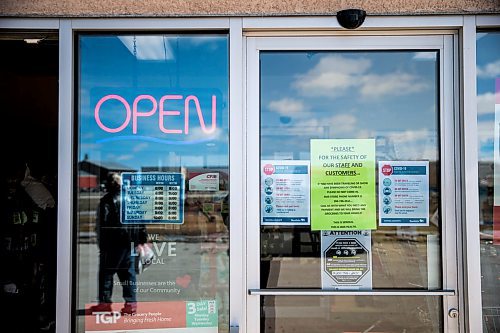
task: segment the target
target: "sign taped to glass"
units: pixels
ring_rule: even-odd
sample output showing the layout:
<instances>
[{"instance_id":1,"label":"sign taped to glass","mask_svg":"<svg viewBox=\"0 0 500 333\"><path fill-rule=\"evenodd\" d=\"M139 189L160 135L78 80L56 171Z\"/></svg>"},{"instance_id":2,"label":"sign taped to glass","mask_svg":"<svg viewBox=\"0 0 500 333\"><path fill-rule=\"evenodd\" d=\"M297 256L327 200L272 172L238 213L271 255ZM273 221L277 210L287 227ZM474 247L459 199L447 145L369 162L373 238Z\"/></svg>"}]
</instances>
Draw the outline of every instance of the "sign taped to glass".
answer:
<instances>
[{"instance_id":1,"label":"sign taped to glass","mask_svg":"<svg viewBox=\"0 0 500 333\"><path fill-rule=\"evenodd\" d=\"M148 331L167 332L183 332L218 333L218 310L217 301L213 300L199 300L197 301L142 302L137 305L137 312L133 314L120 313L121 304L110 304L109 310L90 313L85 318L85 333L96 332L143 332ZM89 309L94 304L87 304L85 308Z\"/></svg>"},{"instance_id":2,"label":"sign taped to glass","mask_svg":"<svg viewBox=\"0 0 500 333\"><path fill-rule=\"evenodd\" d=\"M122 207L121 214L121 220L123 224L136 223L159 223L182 224L184 220L184 177L182 173L167 173L144 172L140 173L123 173L122 178L123 184L121 188Z\"/></svg>"},{"instance_id":3,"label":"sign taped to glass","mask_svg":"<svg viewBox=\"0 0 500 333\"><path fill-rule=\"evenodd\" d=\"M303 160L261 160L261 225L310 225L310 168L309 161Z\"/></svg>"},{"instance_id":4,"label":"sign taped to glass","mask_svg":"<svg viewBox=\"0 0 500 333\"><path fill-rule=\"evenodd\" d=\"M375 139L310 139L311 153L311 230L361 230L376 229L375 170Z\"/></svg>"},{"instance_id":5,"label":"sign taped to glass","mask_svg":"<svg viewBox=\"0 0 500 333\"><path fill-rule=\"evenodd\" d=\"M379 161L379 226L429 226L429 161Z\"/></svg>"},{"instance_id":6,"label":"sign taped to glass","mask_svg":"<svg viewBox=\"0 0 500 333\"><path fill-rule=\"evenodd\" d=\"M372 289L372 261L371 234L371 230L356 230L354 231L321 231L321 272L322 289L332 289L336 290L343 289Z\"/></svg>"}]
</instances>

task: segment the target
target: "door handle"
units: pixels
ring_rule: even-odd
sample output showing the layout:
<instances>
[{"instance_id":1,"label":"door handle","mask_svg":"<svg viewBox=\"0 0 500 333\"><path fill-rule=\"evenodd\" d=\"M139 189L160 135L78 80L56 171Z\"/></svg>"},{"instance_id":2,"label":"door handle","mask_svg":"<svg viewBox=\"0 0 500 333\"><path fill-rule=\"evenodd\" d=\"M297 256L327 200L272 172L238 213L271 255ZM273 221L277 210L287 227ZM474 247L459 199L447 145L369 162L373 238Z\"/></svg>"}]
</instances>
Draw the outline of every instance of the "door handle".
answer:
<instances>
[{"instance_id":1,"label":"door handle","mask_svg":"<svg viewBox=\"0 0 500 333\"><path fill-rule=\"evenodd\" d=\"M249 289L248 291L249 295L276 296L351 296L355 295L376 296L455 296L455 290L425 290L403 289L385 289L363 290L333 290L311 289Z\"/></svg>"}]
</instances>

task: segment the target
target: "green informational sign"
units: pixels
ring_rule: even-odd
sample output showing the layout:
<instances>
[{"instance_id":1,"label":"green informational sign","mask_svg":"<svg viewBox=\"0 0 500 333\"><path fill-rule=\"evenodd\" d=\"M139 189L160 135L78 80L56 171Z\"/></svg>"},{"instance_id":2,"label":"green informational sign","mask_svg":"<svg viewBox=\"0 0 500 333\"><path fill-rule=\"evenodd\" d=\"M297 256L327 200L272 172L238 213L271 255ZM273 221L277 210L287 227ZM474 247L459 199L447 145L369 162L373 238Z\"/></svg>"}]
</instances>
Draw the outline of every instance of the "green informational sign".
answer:
<instances>
[{"instance_id":1,"label":"green informational sign","mask_svg":"<svg viewBox=\"0 0 500 333\"><path fill-rule=\"evenodd\" d=\"M375 177L375 139L314 139L310 141L311 151L311 230L363 230L376 229L376 200Z\"/></svg>"},{"instance_id":2,"label":"green informational sign","mask_svg":"<svg viewBox=\"0 0 500 333\"><path fill-rule=\"evenodd\" d=\"M200 327L211 328L213 327L218 328L218 317L217 302L214 300L201 300L199 301L190 301L186 302L186 327L191 328Z\"/></svg>"}]
</instances>

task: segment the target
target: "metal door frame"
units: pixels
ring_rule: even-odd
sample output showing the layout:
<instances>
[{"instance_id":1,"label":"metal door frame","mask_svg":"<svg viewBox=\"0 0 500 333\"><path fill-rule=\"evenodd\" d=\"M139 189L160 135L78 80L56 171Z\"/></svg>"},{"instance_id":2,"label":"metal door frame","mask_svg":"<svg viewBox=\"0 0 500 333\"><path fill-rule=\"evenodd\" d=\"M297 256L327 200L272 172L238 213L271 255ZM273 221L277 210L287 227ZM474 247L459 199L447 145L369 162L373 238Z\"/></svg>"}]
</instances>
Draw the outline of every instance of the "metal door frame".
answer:
<instances>
[{"instance_id":1,"label":"metal door frame","mask_svg":"<svg viewBox=\"0 0 500 333\"><path fill-rule=\"evenodd\" d=\"M272 33L251 32L246 35L246 112L245 116L247 132L246 161L246 191L247 249L252 249L247 251L247 287L249 294L247 298L247 318L260 318L260 299L263 295L282 296L291 295L295 296L304 295L366 295L393 296L431 295L443 297L443 326L445 332L459 332L458 318L452 318L447 315L450 308L458 308L458 254L459 245L457 234L457 224L461 219L459 215L458 191L460 175L459 168L455 163L457 159L458 110L455 101L455 49L456 33L452 31L428 31L408 33L399 32L395 35L389 32L352 35L346 35L322 32L318 33L305 32L305 36L282 35L272 36ZM324 291L319 289L307 290L260 289L260 207L260 175L258 166L260 162L260 94L259 59L260 51L290 51L327 50L331 51L382 50L431 50L440 50L439 77L440 134L442 173L441 171L442 215L442 247L443 289L426 291L398 290L345 291ZM247 332L259 332L259 320L247 321Z\"/></svg>"}]
</instances>

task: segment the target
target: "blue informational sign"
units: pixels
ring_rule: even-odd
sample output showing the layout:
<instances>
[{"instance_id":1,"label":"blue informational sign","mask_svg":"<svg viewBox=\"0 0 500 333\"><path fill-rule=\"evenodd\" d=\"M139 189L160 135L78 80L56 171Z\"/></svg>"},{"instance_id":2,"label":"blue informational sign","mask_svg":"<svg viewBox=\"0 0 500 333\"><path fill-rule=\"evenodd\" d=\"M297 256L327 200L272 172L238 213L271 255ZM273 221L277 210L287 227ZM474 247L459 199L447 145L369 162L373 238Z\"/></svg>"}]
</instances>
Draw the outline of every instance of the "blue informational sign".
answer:
<instances>
[{"instance_id":1,"label":"blue informational sign","mask_svg":"<svg viewBox=\"0 0 500 333\"><path fill-rule=\"evenodd\" d=\"M184 177L182 173L139 172L137 173L122 173L121 204L121 221L125 224L142 224L147 223L170 224L182 224L184 219L184 200L185 194L184 181Z\"/></svg>"},{"instance_id":2,"label":"blue informational sign","mask_svg":"<svg viewBox=\"0 0 500 333\"><path fill-rule=\"evenodd\" d=\"M261 160L261 225L310 225L310 208L309 161L297 160Z\"/></svg>"},{"instance_id":3,"label":"blue informational sign","mask_svg":"<svg viewBox=\"0 0 500 333\"><path fill-rule=\"evenodd\" d=\"M379 226L429 226L429 161L379 161L379 215L380 217Z\"/></svg>"}]
</instances>

